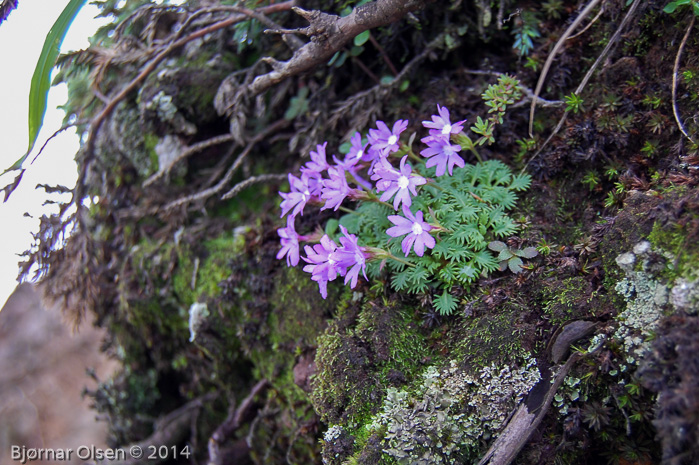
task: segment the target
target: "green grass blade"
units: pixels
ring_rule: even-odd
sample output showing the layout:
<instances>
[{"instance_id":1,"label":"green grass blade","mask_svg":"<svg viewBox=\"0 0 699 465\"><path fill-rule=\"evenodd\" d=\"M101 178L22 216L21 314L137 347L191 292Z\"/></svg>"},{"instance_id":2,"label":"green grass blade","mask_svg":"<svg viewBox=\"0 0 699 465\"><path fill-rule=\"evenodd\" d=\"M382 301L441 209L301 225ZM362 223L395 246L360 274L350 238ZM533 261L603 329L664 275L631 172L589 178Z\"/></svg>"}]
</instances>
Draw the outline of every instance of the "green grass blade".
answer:
<instances>
[{"instance_id":1,"label":"green grass blade","mask_svg":"<svg viewBox=\"0 0 699 465\"><path fill-rule=\"evenodd\" d=\"M50 76L58 56L60 46L71 23L86 0L70 0L50 30L46 38L32 78L29 99L28 123L29 133L29 142L27 152L11 166L7 168L5 172L20 168L32 149L35 143L42 125L47 103L47 97L50 86Z\"/></svg>"}]
</instances>

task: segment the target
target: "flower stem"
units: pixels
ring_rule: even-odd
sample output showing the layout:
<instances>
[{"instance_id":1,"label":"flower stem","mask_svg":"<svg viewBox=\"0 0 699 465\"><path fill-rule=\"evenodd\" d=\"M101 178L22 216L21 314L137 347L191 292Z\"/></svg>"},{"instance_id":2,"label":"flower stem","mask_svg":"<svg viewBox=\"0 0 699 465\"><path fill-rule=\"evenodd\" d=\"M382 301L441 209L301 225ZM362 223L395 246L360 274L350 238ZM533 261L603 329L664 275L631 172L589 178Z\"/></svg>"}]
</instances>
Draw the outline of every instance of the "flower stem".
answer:
<instances>
[{"instance_id":1,"label":"flower stem","mask_svg":"<svg viewBox=\"0 0 699 465\"><path fill-rule=\"evenodd\" d=\"M338 208L340 210L346 213L351 214L357 214L357 212L355 211L340 205Z\"/></svg>"}]
</instances>

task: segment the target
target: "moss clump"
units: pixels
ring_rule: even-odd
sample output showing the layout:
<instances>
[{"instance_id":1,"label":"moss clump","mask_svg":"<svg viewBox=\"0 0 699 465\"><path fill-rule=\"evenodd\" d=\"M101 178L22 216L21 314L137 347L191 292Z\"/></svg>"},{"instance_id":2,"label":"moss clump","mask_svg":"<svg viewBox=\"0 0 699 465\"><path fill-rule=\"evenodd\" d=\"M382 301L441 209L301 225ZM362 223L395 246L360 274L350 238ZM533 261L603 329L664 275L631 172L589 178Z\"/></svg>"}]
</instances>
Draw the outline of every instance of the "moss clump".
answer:
<instances>
[{"instance_id":1,"label":"moss clump","mask_svg":"<svg viewBox=\"0 0 699 465\"><path fill-rule=\"evenodd\" d=\"M663 227L660 222L654 222L652 230L648 236L648 239L655 248L663 250L670 253L674 260L669 264L665 277L671 279L679 276L693 278L699 277L699 270L696 265L699 263L699 247L696 242L690 240L689 235L687 230L679 225L669 226Z\"/></svg>"},{"instance_id":2,"label":"moss clump","mask_svg":"<svg viewBox=\"0 0 699 465\"><path fill-rule=\"evenodd\" d=\"M562 280L554 280L547 286L542 289L543 305L544 312L550 319L553 326L557 327L569 321L594 316L594 309L599 307L599 302L594 302L599 299L591 284L581 276L567 278Z\"/></svg>"},{"instance_id":3,"label":"moss clump","mask_svg":"<svg viewBox=\"0 0 699 465\"><path fill-rule=\"evenodd\" d=\"M316 410L326 423L344 426L357 437L359 443L365 442L368 435L363 426L377 410L389 387L399 387L412 379L421 367L422 360L429 355L429 350L419 329L412 321L409 310L396 303L380 305L370 301L363 304L357 313L348 308L344 318L334 320L324 334L318 338L318 347L316 361L318 372L312 384L311 399Z\"/></svg>"},{"instance_id":4,"label":"moss clump","mask_svg":"<svg viewBox=\"0 0 699 465\"><path fill-rule=\"evenodd\" d=\"M244 249L246 228L238 228L231 234L226 234L220 237L204 241L198 249L200 253L195 253L191 246L181 244L177 249L177 269L172 279L173 290L182 306L188 308L200 299L214 297L220 293L219 284L228 278L231 274L230 263Z\"/></svg>"},{"instance_id":5,"label":"moss clump","mask_svg":"<svg viewBox=\"0 0 699 465\"><path fill-rule=\"evenodd\" d=\"M500 307L496 311L477 318L463 320L450 331L449 338L453 342L449 344L452 356L475 368L482 368L495 363L501 363L507 360L512 361L526 353L521 342L525 339L523 332L527 332L529 328L522 320L525 314L519 306L512 304L507 304Z\"/></svg>"}]
</instances>

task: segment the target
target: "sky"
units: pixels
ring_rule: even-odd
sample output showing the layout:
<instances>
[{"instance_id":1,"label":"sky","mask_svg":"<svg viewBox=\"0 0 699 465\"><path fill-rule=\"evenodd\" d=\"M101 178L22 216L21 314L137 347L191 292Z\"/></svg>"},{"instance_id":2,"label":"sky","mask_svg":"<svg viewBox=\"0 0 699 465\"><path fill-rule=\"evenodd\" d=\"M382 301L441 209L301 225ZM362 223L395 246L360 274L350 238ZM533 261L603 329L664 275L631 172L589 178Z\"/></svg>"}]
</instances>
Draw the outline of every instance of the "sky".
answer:
<instances>
[{"instance_id":1,"label":"sky","mask_svg":"<svg viewBox=\"0 0 699 465\"><path fill-rule=\"evenodd\" d=\"M42 189L34 189L38 183L74 187L77 177L77 169L73 159L78 149L78 138L74 129L69 129L51 141L42 154L33 164L29 164L40 147L62 124L64 113L56 107L65 103L67 96L67 87L63 84L50 89L46 115L34 150L24 165L27 169L20 185L6 203L0 203L0 309L17 285L18 263L21 259L18 254L29 248L32 243L31 232L37 232L40 214L52 211L50 206L42 207L43 202L48 198L58 199L54 196L47 196ZM11 165L26 152L28 144L28 99L31 78L47 33L67 3L56 0L21 0L17 8L0 27L0 142L0 173ZM94 20L99 11L94 5L86 4L79 13L68 32L61 47L62 52L86 48L89 44L87 39L103 24L104 19ZM17 173L9 173L0 177L0 188L11 182ZM33 218L25 217L24 212L29 213Z\"/></svg>"}]
</instances>

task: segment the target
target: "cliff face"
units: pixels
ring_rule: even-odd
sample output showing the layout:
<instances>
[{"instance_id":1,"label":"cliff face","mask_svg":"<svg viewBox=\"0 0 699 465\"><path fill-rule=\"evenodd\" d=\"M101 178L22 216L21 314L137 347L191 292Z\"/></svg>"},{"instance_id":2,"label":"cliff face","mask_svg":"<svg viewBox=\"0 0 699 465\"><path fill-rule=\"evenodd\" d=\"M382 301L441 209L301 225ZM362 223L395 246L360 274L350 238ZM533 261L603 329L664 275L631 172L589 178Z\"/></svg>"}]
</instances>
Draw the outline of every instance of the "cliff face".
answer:
<instances>
[{"instance_id":1,"label":"cliff face","mask_svg":"<svg viewBox=\"0 0 699 465\"><path fill-rule=\"evenodd\" d=\"M72 333L69 324L63 321L57 308L45 309L35 286L25 283L18 286L0 311L0 410L3 421L0 427L0 462L9 464L18 461L11 459L12 447L72 449L92 444L99 448L106 447L105 437L108 427L103 423L95 423L96 412L90 408L90 401L81 396L82 387L95 387L97 382L89 377L85 370L90 369L97 379L106 380L116 371L117 363L106 358L99 350L105 332L97 328L83 327L79 333ZM75 456L68 463L81 463Z\"/></svg>"},{"instance_id":2,"label":"cliff face","mask_svg":"<svg viewBox=\"0 0 699 465\"><path fill-rule=\"evenodd\" d=\"M41 248L32 257L41 267L49 294L64 298L74 318L89 311L109 333L107 350L121 361L121 371L92 392L97 410L109 418L111 444L189 445L199 461L214 463L512 463L692 463L697 457L697 353L691 331L697 324L697 233L699 229L697 118L699 44L696 34L684 35L693 19L690 10L664 14L661 3L612 1L588 8L573 2L433 2L381 2L353 10L357 2L304 2L304 9L343 15L341 19L316 13L290 12L291 3L251 2L247 7L190 1L176 8L131 0L121 7L105 2L116 21L96 36L103 46L65 59L61 76L72 90L67 112L90 122L79 158L78 211L68 222L45 219ZM511 252L487 255L503 269L456 279L445 256L473 253L466 246L426 252L441 271L425 286L399 283L399 265L376 266L352 289L333 280L324 300L308 274L279 260L279 189L288 192L287 177L327 140L328 162L357 130L364 135L377 121L409 120L402 147L414 131L415 153L438 104L446 106L475 144L457 138L465 164L499 159L514 172L530 173L532 184L507 211L515 232L502 237L486 227L478 231L484 244L497 239ZM308 205L295 230L308 236L319 227L339 242L338 223L352 228L343 213ZM520 95L489 128L482 123L500 112L491 94L501 72L517 76ZM337 24L376 26L343 46L332 45L343 33ZM499 205L472 192L461 199L465 210L475 198L491 209ZM60 250L52 242L70 223L76 229ZM305 55L309 43L330 54L320 62ZM529 107L536 92L544 99L537 104L529 136ZM95 85L110 103L91 98ZM682 42L677 79L672 70ZM263 35L262 29L299 29ZM565 31L578 18L577 36Z\"/></svg>"}]
</instances>

